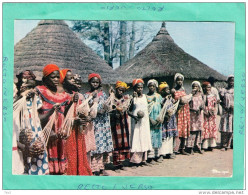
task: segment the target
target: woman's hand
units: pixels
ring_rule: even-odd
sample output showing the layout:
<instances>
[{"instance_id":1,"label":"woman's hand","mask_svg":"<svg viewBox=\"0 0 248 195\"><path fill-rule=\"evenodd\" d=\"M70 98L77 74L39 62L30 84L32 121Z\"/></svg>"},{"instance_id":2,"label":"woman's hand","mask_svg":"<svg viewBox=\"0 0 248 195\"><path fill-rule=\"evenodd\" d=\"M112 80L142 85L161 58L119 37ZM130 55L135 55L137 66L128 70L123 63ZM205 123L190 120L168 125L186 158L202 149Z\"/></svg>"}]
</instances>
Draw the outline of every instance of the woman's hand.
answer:
<instances>
[{"instance_id":1,"label":"woman's hand","mask_svg":"<svg viewBox=\"0 0 248 195\"><path fill-rule=\"evenodd\" d=\"M61 106L59 103L57 103L53 105L53 110L55 110L57 112L60 110Z\"/></svg>"},{"instance_id":2,"label":"woman's hand","mask_svg":"<svg viewBox=\"0 0 248 195\"><path fill-rule=\"evenodd\" d=\"M109 90L109 94L116 92L115 91L112 86L111 86Z\"/></svg>"},{"instance_id":3,"label":"woman's hand","mask_svg":"<svg viewBox=\"0 0 248 195\"><path fill-rule=\"evenodd\" d=\"M58 139L58 135L52 130L49 136L49 141L54 141Z\"/></svg>"},{"instance_id":4,"label":"woman's hand","mask_svg":"<svg viewBox=\"0 0 248 195\"><path fill-rule=\"evenodd\" d=\"M59 132L57 136L59 139L67 139L68 137L66 133L64 132Z\"/></svg>"},{"instance_id":5,"label":"woman's hand","mask_svg":"<svg viewBox=\"0 0 248 195\"><path fill-rule=\"evenodd\" d=\"M170 118L173 114L173 110L172 109L168 109L167 112L167 114Z\"/></svg>"},{"instance_id":6,"label":"woman's hand","mask_svg":"<svg viewBox=\"0 0 248 195\"><path fill-rule=\"evenodd\" d=\"M35 94L34 90L30 90L27 94L26 96L26 100L31 100L29 99L34 98Z\"/></svg>"},{"instance_id":7,"label":"woman's hand","mask_svg":"<svg viewBox=\"0 0 248 195\"><path fill-rule=\"evenodd\" d=\"M79 97L78 93L75 93L73 97L73 101L72 99L73 102L78 102L79 98Z\"/></svg>"},{"instance_id":8,"label":"woman's hand","mask_svg":"<svg viewBox=\"0 0 248 195\"><path fill-rule=\"evenodd\" d=\"M20 143L21 142L17 142L17 146L19 150L24 151L25 151L25 145Z\"/></svg>"},{"instance_id":9,"label":"woman's hand","mask_svg":"<svg viewBox=\"0 0 248 195\"><path fill-rule=\"evenodd\" d=\"M213 116L214 114L214 109L210 109L209 111L209 115Z\"/></svg>"},{"instance_id":10,"label":"woman's hand","mask_svg":"<svg viewBox=\"0 0 248 195\"><path fill-rule=\"evenodd\" d=\"M156 126L157 125L157 121L151 118L150 117L150 122L152 126Z\"/></svg>"},{"instance_id":11,"label":"woman's hand","mask_svg":"<svg viewBox=\"0 0 248 195\"><path fill-rule=\"evenodd\" d=\"M137 123L140 119L142 119L137 116L133 116L134 119L136 123Z\"/></svg>"},{"instance_id":12,"label":"woman's hand","mask_svg":"<svg viewBox=\"0 0 248 195\"><path fill-rule=\"evenodd\" d=\"M80 118L79 121L79 125L81 125L85 126L86 125L88 121L87 120L85 116L84 118Z\"/></svg>"}]
</instances>

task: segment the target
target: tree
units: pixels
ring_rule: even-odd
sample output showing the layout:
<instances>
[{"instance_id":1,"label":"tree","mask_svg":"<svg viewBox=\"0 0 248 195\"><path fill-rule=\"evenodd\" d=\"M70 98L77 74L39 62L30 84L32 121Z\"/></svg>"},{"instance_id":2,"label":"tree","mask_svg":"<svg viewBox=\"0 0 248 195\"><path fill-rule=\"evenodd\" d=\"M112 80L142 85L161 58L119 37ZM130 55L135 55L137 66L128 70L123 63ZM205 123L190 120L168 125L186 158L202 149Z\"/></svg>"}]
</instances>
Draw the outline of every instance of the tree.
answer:
<instances>
[{"instance_id":1,"label":"tree","mask_svg":"<svg viewBox=\"0 0 248 195\"><path fill-rule=\"evenodd\" d=\"M145 22L123 21L71 21L73 25L72 30L77 33L79 33L80 38L108 63L112 68L123 64L129 59L133 57L141 50L151 41L158 31L161 26L161 23Z\"/></svg>"},{"instance_id":2,"label":"tree","mask_svg":"<svg viewBox=\"0 0 248 195\"><path fill-rule=\"evenodd\" d=\"M80 36L83 41L88 40L96 42L99 46L94 46L96 47L92 50L95 50L97 54L99 54L104 53L100 56L103 56L104 60L112 67L112 61L110 47L110 37L109 22L107 21L72 21L73 25L72 30L80 34ZM103 48L103 52L101 51Z\"/></svg>"},{"instance_id":3,"label":"tree","mask_svg":"<svg viewBox=\"0 0 248 195\"><path fill-rule=\"evenodd\" d=\"M125 21L121 21L120 24L120 66L126 62L127 60L127 22Z\"/></svg>"},{"instance_id":4,"label":"tree","mask_svg":"<svg viewBox=\"0 0 248 195\"><path fill-rule=\"evenodd\" d=\"M133 56L134 58L135 46L135 23L133 20L131 30L131 34L129 48L129 58L130 60Z\"/></svg>"}]
</instances>

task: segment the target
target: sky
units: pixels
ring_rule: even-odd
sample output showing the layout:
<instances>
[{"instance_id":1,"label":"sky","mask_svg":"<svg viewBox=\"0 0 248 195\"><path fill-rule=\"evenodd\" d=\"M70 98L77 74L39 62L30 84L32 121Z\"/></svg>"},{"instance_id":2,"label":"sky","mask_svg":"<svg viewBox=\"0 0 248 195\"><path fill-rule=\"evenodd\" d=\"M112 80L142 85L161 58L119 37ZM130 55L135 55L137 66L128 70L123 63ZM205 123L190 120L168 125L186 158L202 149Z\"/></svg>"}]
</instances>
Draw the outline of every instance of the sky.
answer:
<instances>
[{"instance_id":1,"label":"sky","mask_svg":"<svg viewBox=\"0 0 248 195\"><path fill-rule=\"evenodd\" d=\"M166 28L176 44L183 49L183 50L215 70L226 76L234 73L234 55L235 27L235 23L229 22L166 22ZM15 32L14 35L14 42L15 44L27 35L31 30L37 26L39 20L16 20L14 27ZM161 26L161 22L155 22L151 25L153 25L154 33L154 37L159 30ZM72 24L68 21L69 26ZM146 45L142 46L145 47Z\"/></svg>"}]
</instances>

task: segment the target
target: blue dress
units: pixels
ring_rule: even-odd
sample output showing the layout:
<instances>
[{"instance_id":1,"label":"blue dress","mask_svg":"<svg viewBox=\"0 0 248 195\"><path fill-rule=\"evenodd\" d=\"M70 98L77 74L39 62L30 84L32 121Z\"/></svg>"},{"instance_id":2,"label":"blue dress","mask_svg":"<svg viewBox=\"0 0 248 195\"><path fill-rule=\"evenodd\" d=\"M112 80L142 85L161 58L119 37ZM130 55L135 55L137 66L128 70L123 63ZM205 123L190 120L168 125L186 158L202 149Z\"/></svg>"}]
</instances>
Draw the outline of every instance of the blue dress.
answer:
<instances>
[{"instance_id":1,"label":"blue dress","mask_svg":"<svg viewBox=\"0 0 248 195\"><path fill-rule=\"evenodd\" d=\"M176 115L174 115L176 114L172 115L168 121L166 120L164 120L162 127L162 138L165 139L169 137L174 137L178 136L177 124ZM172 98L167 98L169 99L164 99L165 103L167 100L169 103L167 109L167 110L173 106L173 102Z\"/></svg>"},{"instance_id":2,"label":"blue dress","mask_svg":"<svg viewBox=\"0 0 248 195\"><path fill-rule=\"evenodd\" d=\"M97 114L96 118L93 119L94 130L96 146L96 150L91 152L91 155L98 154L102 154L106 152L108 153L113 151L113 144L111 131L110 124L110 119L109 114L105 112L106 113L101 114ZM100 91L97 95L99 99L98 104L97 110L99 110L103 108L103 105L106 100L107 100L107 96L104 91ZM89 91L88 93L84 94L85 99L87 99L89 97L90 93Z\"/></svg>"},{"instance_id":3,"label":"blue dress","mask_svg":"<svg viewBox=\"0 0 248 195\"><path fill-rule=\"evenodd\" d=\"M42 175L49 174L49 171L47 154L46 149L43 155L32 156L28 155L27 155L23 158L25 158L24 163L24 174L33 175ZM32 117L34 113L32 111L33 101L32 97L31 99L26 101L27 103L27 110L29 118L29 123L31 128L34 133L34 138L31 143L31 144L38 138L40 133L41 133L42 129L41 127L39 118L37 118L36 122L36 126L35 128L34 122L35 122L33 117ZM37 96L37 109L41 108L42 107L42 103L41 99Z\"/></svg>"},{"instance_id":4,"label":"blue dress","mask_svg":"<svg viewBox=\"0 0 248 195\"><path fill-rule=\"evenodd\" d=\"M152 96L147 95L148 104L154 103L152 107L151 111L149 115L149 117L153 119L154 120L156 120L162 108L161 109L162 98L160 94L156 93L155 92ZM160 148L162 145L162 124L157 125L159 126L154 126L150 124L151 139L152 143L152 147L155 149Z\"/></svg>"}]
</instances>

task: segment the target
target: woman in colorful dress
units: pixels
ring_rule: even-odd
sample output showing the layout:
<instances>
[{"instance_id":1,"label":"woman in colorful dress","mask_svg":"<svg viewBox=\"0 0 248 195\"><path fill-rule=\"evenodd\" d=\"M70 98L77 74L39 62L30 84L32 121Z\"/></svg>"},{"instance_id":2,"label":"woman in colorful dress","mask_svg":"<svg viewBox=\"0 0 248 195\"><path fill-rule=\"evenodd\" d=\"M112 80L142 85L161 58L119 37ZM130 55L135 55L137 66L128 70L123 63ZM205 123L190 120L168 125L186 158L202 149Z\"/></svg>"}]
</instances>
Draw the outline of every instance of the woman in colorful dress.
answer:
<instances>
[{"instance_id":1,"label":"woman in colorful dress","mask_svg":"<svg viewBox=\"0 0 248 195\"><path fill-rule=\"evenodd\" d=\"M158 87L158 83L156 80L152 79L150 80L149 80L147 84L149 91L146 97L147 97L148 105L148 109L150 124L150 128L151 140L153 149L152 150L148 152L148 162L152 164L156 164L156 162L162 162L163 158L163 157L158 158L160 156L158 152L160 147L162 146L162 126L161 122L157 120L158 115L160 114L162 101L162 96L156 92Z\"/></svg>"},{"instance_id":2,"label":"woman in colorful dress","mask_svg":"<svg viewBox=\"0 0 248 195\"><path fill-rule=\"evenodd\" d=\"M113 97L114 98L110 100L111 102L111 106L115 108L110 112L110 119L111 129L113 141L113 145L114 149L113 154L113 163L116 172L120 172L120 170L126 170L126 169L122 163L123 161L131 159L130 158L130 147L129 134L130 136L129 129L129 119L127 111L129 107L130 102L130 98L129 95L124 95L125 91L129 88L126 83L121 81L117 81L116 84L115 89L116 87L115 93Z\"/></svg>"},{"instance_id":3,"label":"woman in colorful dress","mask_svg":"<svg viewBox=\"0 0 248 195\"><path fill-rule=\"evenodd\" d=\"M57 86L59 85L60 77L59 67L54 64L47 64L43 69L43 83L44 85L36 87L36 90L43 103L42 107L39 110L39 116L41 123L42 128L44 128L50 119L50 118L55 111L56 115L54 125L50 134L47 146L48 154L49 167L49 171L51 175L60 175L66 173L67 164L67 160L65 156L65 144L64 135L61 134L60 129L62 124L63 124L65 108L66 108L71 100L71 96L68 93L64 92L59 93L57 90Z\"/></svg>"},{"instance_id":4,"label":"woman in colorful dress","mask_svg":"<svg viewBox=\"0 0 248 195\"><path fill-rule=\"evenodd\" d=\"M97 176L101 174L105 175L106 176L110 175L106 172L105 168L105 164L109 162L109 157L113 149L113 145L111 132L110 125L109 114L106 112L105 107L105 101L107 100L107 96L104 91L101 90L101 84L102 80L100 75L95 73L93 73L88 76L88 81L91 87L90 91L85 94L84 93L85 100L86 99L91 95L95 96L97 99L97 116L93 119L92 120L94 128L95 141L96 145L96 150L92 151L91 152L91 167L93 174Z\"/></svg>"},{"instance_id":5,"label":"woman in colorful dress","mask_svg":"<svg viewBox=\"0 0 248 195\"><path fill-rule=\"evenodd\" d=\"M190 136L188 137L187 144L187 148L189 148L192 155L194 154L194 147L202 154L201 146L202 142L202 137L201 139L203 128L203 113L204 103L203 94L200 82L198 81L193 81L192 84L192 93L193 95L191 101L189 102L190 110L190 119L191 123Z\"/></svg>"},{"instance_id":6,"label":"woman in colorful dress","mask_svg":"<svg viewBox=\"0 0 248 195\"><path fill-rule=\"evenodd\" d=\"M133 168L137 167L140 164L146 164L147 156L147 152L152 149L152 147L150 131L149 116L148 111L148 105L146 96L143 93L143 89L144 81L141 79L135 79L132 83L134 91L134 97L133 97L131 105L130 104L129 114L132 118L131 141L131 156L130 163L132 163Z\"/></svg>"},{"instance_id":7,"label":"woman in colorful dress","mask_svg":"<svg viewBox=\"0 0 248 195\"><path fill-rule=\"evenodd\" d=\"M220 126L219 130L221 133L221 150L224 151L230 148L231 148L231 144L233 136L233 119L234 99L234 77L233 75L229 75L227 81L228 85L225 89L220 92L220 95L222 100L223 114L221 118Z\"/></svg>"},{"instance_id":8,"label":"woman in colorful dress","mask_svg":"<svg viewBox=\"0 0 248 195\"><path fill-rule=\"evenodd\" d=\"M25 146L19 142L19 136L21 128L20 125L20 117L19 113L15 115L15 111L14 110L13 115L17 117L15 118L13 118L13 139L12 144L13 142L12 151L12 173L16 175L23 174L24 172L24 164L23 153ZM24 84L29 80L35 80L36 76L34 75L32 71L26 70L24 71L23 71L17 75L16 76L19 82L15 83L14 82L13 100L14 104L15 102L22 98L21 92L22 93L26 90L23 84Z\"/></svg>"},{"instance_id":9,"label":"woman in colorful dress","mask_svg":"<svg viewBox=\"0 0 248 195\"><path fill-rule=\"evenodd\" d=\"M177 124L176 116L175 114L176 110L172 110L175 101L172 97L170 93L170 89L168 84L166 82L162 82L159 86L159 92L164 99L163 98L162 106L167 105L166 109L167 111L166 112L162 126L162 146L159 150L159 155L165 157L167 156L172 159L176 157L175 153L174 155L173 145L174 147L175 137L179 136L178 135Z\"/></svg>"},{"instance_id":10,"label":"woman in colorful dress","mask_svg":"<svg viewBox=\"0 0 248 195\"><path fill-rule=\"evenodd\" d=\"M42 142L41 137L42 131L38 114L38 109L42 106L42 102L40 98L35 93L34 89L36 84L35 77L28 79L24 82L20 86L18 94L20 94L18 98L22 102L21 98L25 98L23 103L26 104L21 112L13 115L16 116L17 122L14 117L14 127L19 127L18 137L17 142L17 146L23 151L24 166L23 173L29 175L44 175L49 174L48 165L47 152ZM23 167L21 163L17 166ZM14 103L18 104L18 100Z\"/></svg>"},{"instance_id":11,"label":"woman in colorful dress","mask_svg":"<svg viewBox=\"0 0 248 195\"><path fill-rule=\"evenodd\" d=\"M16 98L20 100L23 97L25 97L26 108L24 109L22 114L18 113L13 115L17 117L13 119L14 124L13 129L18 131L13 134L17 137L16 138L13 143L14 145L16 142L16 151L21 152L18 149L22 151L22 155L17 158L13 157L14 164L22 172L16 173L13 171L13 174L17 174L40 175L44 175L49 174L48 165L47 153L44 147L39 148L40 153L34 151L34 143L40 138L42 129L41 128L40 121L38 117L38 109L42 106L42 102L39 97L35 93L34 88L36 84L35 80L35 76L27 79L20 85L18 93L20 95ZM32 134L30 143L26 141L27 134L23 135L24 131L20 133L21 130L27 130L31 130L31 134ZM20 138L19 134L23 134L22 138ZM12 167L15 171L15 166Z\"/></svg>"},{"instance_id":12,"label":"woman in colorful dress","mask_svg":"<svg viewBox=\"0 0 248 195\"><path fill-rule=\"evenodd\" d=\"M211 84L208 82L204 82L202 86L204 94L204 116L203 131L202 140L203 138L202 147L205 151L206 150L208 149L212 151L217 145L216 143L217 135L216 117L217 111L217 101L216 96L211 93Z\"/></svg>"},{"instance_id":13,"label":"woman in colorful dress","mask_svg":"<svg viewBox=\"0 0 248 195\"><path fill-rule=\"evenodd\" d=\"M76 116L76 109L78 105L82 103L81 98L82 100L82 96L79 100L79 97L83 95L78 93L78 89L76 85L75 86L74 76L70 69L64 69L60 71L60 82L61 82L66 93L68 93L74 100L75 101L71 102L70 106L74 106L74 112L73 114L75 119L74 122L70 135L67 139L65 149L66 147L66 156L68 164L67 165L67 170L66 174L69 175L92 175L91 169L88 163L86 149L85 141L85 137L83 133L80 129L81 124L82 125L87 123L86 122Z\"/></svg>"},{"instance_id":14,"label":"woman in colorful dress","mask_svg":"<svg viewBox=\"0 0 248 195\"><path fill-rule=\"evenodd\" d=\"M177 116L178 136L176 139L176 143L175 150L177 153L179 149L182 155L187 155L189 154L185 152L185 147L188 136L189 138L190 132L190 115L189 106L187 98L185 98L187 95L183 86L184 77L182 74L178 73L177 73L174 78L174 82L176 83L176 86L173 90L172 88L172 93L175 100L179 100L180 102L178 107Z\"/></svg>"}]
</instances>

